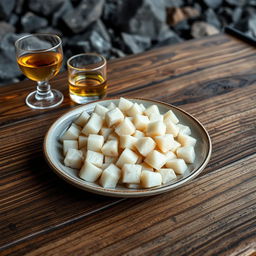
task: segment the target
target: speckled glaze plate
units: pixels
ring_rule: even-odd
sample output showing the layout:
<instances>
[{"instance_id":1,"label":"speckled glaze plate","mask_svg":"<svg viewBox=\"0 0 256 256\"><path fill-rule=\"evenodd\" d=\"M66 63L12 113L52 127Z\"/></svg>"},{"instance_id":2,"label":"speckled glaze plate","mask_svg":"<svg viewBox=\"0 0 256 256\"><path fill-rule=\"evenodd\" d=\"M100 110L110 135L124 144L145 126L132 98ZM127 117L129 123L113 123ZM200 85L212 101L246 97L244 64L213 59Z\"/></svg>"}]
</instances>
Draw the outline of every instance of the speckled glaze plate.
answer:
<instances>
[{"instance_id":1,"label":"speckled glaze plate","mask_svg":"<svg viewBox=\"0 0 256 256\"><path fill-rule=\"evenodd\" d=\"M102 187L96 183L87 182L79 178L77 170L64 166L63 161L64 159L62 153L62 145L59 140L61 136L69 126L79 115L83 111L92 112L96 104L100 104L106 106L111 102L118 104L119 99L106 99L86 104L69 111L54 122L46 134L44 141L44 152L46 160L55 173L71 184L79 188L90 192L107 196L120 197L142 197L155 195L175 189L184 185L193 179L201 173L209 161L212 149L211 140L206 130L201 123L188 113L174 106L161 102L153 100L136 98L131 100L134 102L141 103L147 107L153 104L157 105L161 113L164 113L171 109L176 115L182 124L189 126L192 132L191 136L197 139L197 142L195 147L196 157L194 164L190 164L188 169L183 176L179 176L176 180L164 185L148 189L129 189L120 185L113 189L107 189Z\"/></svg>"}]
</instances>

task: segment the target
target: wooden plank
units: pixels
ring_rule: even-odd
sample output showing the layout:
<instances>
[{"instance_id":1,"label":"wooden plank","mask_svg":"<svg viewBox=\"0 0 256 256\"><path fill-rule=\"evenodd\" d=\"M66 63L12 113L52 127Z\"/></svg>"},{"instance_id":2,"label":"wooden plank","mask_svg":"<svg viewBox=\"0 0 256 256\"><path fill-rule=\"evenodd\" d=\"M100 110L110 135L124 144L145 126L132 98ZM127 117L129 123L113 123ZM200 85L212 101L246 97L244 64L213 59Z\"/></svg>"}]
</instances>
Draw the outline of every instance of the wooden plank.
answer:
<instances>
[{"instance_id":1,"label":"wooden plank","mask_svg":"<svg viewBox=\"0 0 256 256\"><path fill-rule=\"evenodd\" d=\"M184 255L230 255L235 251L241 251L246 248L255 249L256 233L256 225L255 212L256 208L255 169L255 155L253 155L195 180L185 187L161 195L143 199L133 199L125 200L115 206L85 217L60 229L56 228L39 236L32 237L2 252L2 255L20 255L26 252L30 255L138 255Z\"/></svg>"}]
</instances>

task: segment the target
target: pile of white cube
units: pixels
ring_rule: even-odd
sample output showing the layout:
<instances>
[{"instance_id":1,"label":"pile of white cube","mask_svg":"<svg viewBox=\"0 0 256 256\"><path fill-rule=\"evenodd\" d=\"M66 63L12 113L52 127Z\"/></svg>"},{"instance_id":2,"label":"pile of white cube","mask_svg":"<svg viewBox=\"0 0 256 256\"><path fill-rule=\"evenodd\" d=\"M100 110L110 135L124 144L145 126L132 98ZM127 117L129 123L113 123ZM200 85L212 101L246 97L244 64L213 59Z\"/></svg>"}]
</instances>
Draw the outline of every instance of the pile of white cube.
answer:
<instances>
[{"instance_id":1,"label":"pile of white cube","mask_svg":"<svg viewBox=\"0 0 256 256\"><path fill-rule=\"evenodd\" d=\"M166 184L177 179L177 175L183 175L188 168L188 164L192 164L195 160L195 149L196 139L191 136L191 130L189 126L180 123L179 120L172 110L161 114L157 105L152 105L146 108L145 106L124 98L120 98L117 106L112 102L107 106L97 104L91 114L83 111L77 119L73 122L60 139L63 144L64 164L68 167L79 169L79 177L84 180L90 182L95 182L105 188L114 188L119 184L132 189L149 188Z\"/></svg>"}]
</instances>

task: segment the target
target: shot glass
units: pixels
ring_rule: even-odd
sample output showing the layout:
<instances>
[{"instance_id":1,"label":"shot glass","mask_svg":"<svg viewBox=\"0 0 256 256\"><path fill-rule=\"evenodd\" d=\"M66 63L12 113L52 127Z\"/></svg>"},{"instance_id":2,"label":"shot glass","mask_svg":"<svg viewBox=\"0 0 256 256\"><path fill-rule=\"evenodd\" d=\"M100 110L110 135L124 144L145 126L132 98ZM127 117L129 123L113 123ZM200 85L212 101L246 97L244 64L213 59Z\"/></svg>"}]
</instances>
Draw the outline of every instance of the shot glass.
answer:
<instances>
[{"instance_id":1,"label":"shot glass","mask_svg":"<svg viewBox=\"0 0 256 256\"><path fill-rule=\"evenodd\" d=\"M71 100L79 104L85 104L85 103L103 98L106 94L107 88L106 60L103 56L95 53L83 53L74 56L68 59L67 63L68 69L69 93Z\"/></svg>"}]
</instances>

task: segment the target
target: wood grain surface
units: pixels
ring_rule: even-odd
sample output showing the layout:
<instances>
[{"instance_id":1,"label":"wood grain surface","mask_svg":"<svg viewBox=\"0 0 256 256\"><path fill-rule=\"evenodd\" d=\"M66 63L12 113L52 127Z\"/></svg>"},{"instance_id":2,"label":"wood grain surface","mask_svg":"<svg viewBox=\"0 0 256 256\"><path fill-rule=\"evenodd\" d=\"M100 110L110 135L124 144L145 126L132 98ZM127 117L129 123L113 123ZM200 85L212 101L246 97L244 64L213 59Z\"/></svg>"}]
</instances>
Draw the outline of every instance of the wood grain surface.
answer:
<instances>
[{"instance_id":1,"label":"wood grain surface","mask_svg":"<svg viewBox=\"0 0 256 256\"><path fill-rule=\"evenodd\" d=\"M0 255L232 255L255 255L256 251L256 107L256 49L249 45L230 36L222 34L204 39L185 42L177 45L156 49L148 52L108 62L108 97L130 96L155 99L179 106L199 119L209 132L213 145L213 153L210 161L203 173L189 184L176 190L153 197L133 199L118 199L99 196L76 189L58 178L50 169L44 159L42 151L43 138L50 125L61 115L77 105L69 100L68 94L67 73L60 74L51 83L53 87L62 91L66 98L61 106L48 110L31 110L24 103L26 95L35 88L34 82L29 81L0 87Z\"/></svg>"}]
</instances>

